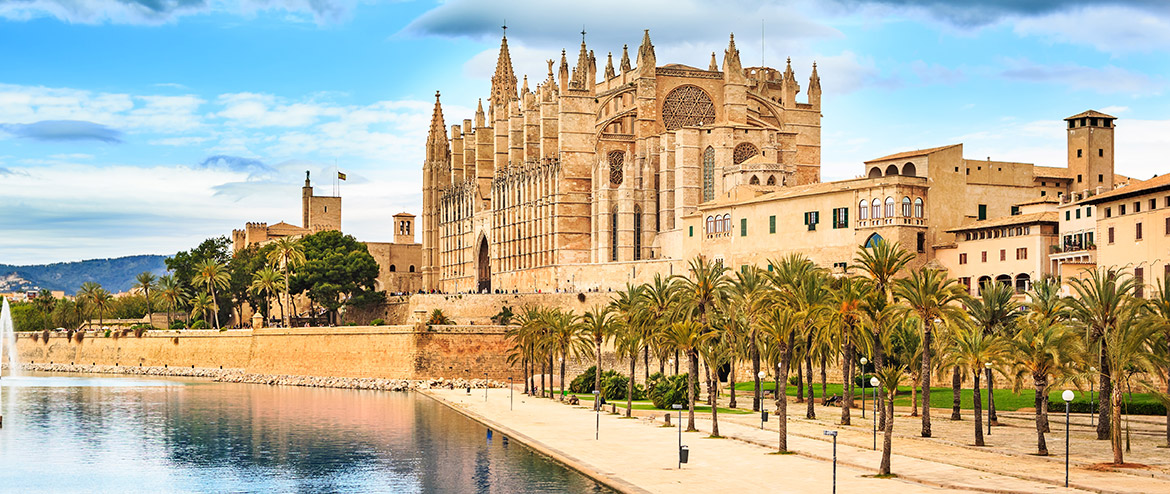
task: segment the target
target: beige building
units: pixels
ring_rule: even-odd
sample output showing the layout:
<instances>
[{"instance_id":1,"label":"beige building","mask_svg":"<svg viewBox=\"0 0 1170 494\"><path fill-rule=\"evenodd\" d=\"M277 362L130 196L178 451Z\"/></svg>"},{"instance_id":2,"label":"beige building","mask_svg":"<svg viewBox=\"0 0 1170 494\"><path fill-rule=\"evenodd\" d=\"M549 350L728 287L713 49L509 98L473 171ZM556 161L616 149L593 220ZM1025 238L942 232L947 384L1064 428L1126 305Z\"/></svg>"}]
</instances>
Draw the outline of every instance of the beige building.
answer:
<instances>
[{"instance_id":1,"label":"beige building","mask_svg":"<svg viewBox=\"0 0 1170 494\"><path fill-rule=\"evenodd\" d=\"M1170 272L1170 173L1095 195L1082 202L1095 208L1097 239L1097 264L1104 267L1122 269L1131 273L1142 284L1138 296L1149 296Z\"/></svg>"},{"instance_id":2,"label":"beige building","mask_svg":"<svg viewBox=\"0 0 1170 494\"><path fill-rule=\"evenodd\" d=\"M245 228L232 231L233 253L252 245L261 245L283 237L297 237L322 231L333 230L341 231L341 197L314 195L308 170L306 171L304 184L302 188L302 226L296 226L282 221L271 226L266 223L256 222L245 223Z\"/></svg>"},{"instance_id":3,"label":"beige building","mask_svg":"<svg viewBox=\"0 0 1170 494\"><path fill-rule=\"evenodd\" d=\"M937 249L938 261L948 269L948 275L957 279L966 286L970 295L978 295L981 287L987 283L996 282L1011 286L1020 295L1031 288L1032 282L1052 274L1049 256L1052 247L1059 243L1057 213L1054 204L1044 202L1023 210L1018 214L987 220L971 222L961 227L948 230L956 235L955 245Z\"/></svg>"}]
</instances>

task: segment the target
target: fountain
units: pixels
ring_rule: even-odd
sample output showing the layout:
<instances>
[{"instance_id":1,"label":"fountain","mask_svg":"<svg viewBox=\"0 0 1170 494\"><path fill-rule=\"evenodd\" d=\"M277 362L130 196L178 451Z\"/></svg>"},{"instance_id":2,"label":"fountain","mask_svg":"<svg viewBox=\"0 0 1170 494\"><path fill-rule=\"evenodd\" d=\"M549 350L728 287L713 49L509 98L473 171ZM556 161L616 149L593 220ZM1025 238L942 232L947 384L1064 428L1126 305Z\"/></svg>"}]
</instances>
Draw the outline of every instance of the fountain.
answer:
<instances>
[{"instance_id":1,"label":"fountain","mask_svg":"<svg viewBox=\"0 0 1170 494\"><path fill-rule=\"evenodd\" d=\"M8 300L4 297L2 308L0 311L0 346L4 350L0 355L6 355L9 372L10 377L20 375L20 369L18 357L18 351L16 347L16 338L14 325L11 316Z\"/></svg>"}]
</instances>

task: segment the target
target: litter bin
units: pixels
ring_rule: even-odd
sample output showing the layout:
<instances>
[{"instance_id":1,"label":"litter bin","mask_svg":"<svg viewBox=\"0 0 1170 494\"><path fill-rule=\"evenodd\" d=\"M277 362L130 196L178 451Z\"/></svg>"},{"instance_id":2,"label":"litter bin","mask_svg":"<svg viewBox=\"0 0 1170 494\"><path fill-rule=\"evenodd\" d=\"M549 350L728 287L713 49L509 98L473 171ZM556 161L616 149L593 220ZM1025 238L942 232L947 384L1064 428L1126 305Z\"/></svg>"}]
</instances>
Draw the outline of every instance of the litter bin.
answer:
<instances>
[{"instance_id":1,"label":"litter bin","mask_svg":"<svg viewBox=\"0 0 1170 494\"><path fill-rule=\"evenodd\" d=\"M687 445L681 445L679 452L679 463L688 463L689 455L689 449Z\"/></svg>"}]
</instances>

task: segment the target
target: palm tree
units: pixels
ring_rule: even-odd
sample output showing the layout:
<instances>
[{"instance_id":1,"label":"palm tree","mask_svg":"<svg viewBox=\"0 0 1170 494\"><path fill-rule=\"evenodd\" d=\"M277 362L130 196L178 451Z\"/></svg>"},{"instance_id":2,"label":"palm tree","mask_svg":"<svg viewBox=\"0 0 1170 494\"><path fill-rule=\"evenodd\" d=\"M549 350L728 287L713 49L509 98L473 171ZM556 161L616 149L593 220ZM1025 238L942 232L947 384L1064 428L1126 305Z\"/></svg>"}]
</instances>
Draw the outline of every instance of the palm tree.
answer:
<instances>
[{"instance_id":1,"label":"palm tree","mask_svg":"<svg viewBox=\"0 0 1170 494\"><path fill-rule=\"evenodd\" d=\"M97 311L99 318L99 330L104 326L104 316L106 312L112 304L114 299L112 294L100 286L95 290L93 290L89 296L89 300Z\"/></svg>"},{"instance_id":2,"label":"palm tree","mask_svg":"<svg viewBox=\"0 0 1170 494\"><path fill-rule=\"evenodd\" d=\"M505 332L505 337L511 344L508 353L508 360L512 365L518 360L521 364L523 373L525 377L524 394L535 395L535 385L534 381L535 371L533 365L537 358L538 341L542 327L542 314L540 308L525 307L516 318L516 324L509 327Z\"/></svg>"},{"instance_id":3,"label":"palm tree","mask_svg":"<svg viewBox=\"0 0 1170 494\"><path fill-rule=\"evenodd\" d=\"M965 315L957 304L966 298L965 289L955 280L947 278L943 272L927 268L911 271L909 278L900 279L895 282L894 295L903 301L905 312L915 315L922 325L922 364L920 374L922 390L922 437L931 437L930 406L930 379L932 368L934 328L945 322L960 320Z\"/></svg>"},{"instance_id":4,"label":"palm tree","mask_svg":"<svg viewBox=\"0 0 1170 494\"><path fill-rule=\"evenodd\" d=\"M191 310L190 315L193 319L197 316L201 317L205 322L207 317L208 311L214 307L213 299L206 292L200 292L190 299L191 305Z\"/></svg>"},{"instance_id":5,"label":"palm tree","mask_svg":"<svg viewBox=\"0 0 1170 494\"><path fill-rule=\"evenodd\" d=\"M1012 299L1014 291L1012 287L1004 283L994 281L986 283L980 287L980 297L969 300L968 311L974 325L978 327L987 335L1011 337L1010 330L1013 323L1020 314L1020 305ZM991 425L998 425L994 400L994 380L992 370L988 367L985 372L989 385L988 414ZM955 400L953 414L957 416L959 412L958 394Z\"/></svg>"},{"instance_id":6,"label":"palm tree","mask_svg":"<svg viewBox=\"0 0 1170 494\"><path fill-rule=\"evenodd\" d=\"M1059 279L1050 276L1046 276L1033 283L1032 290L1028 292L1028 301L1025 305L1029 313L1037 314L1046 319L1051 323L1060 322L1067 320L1069 311L1068 306L1060 294L1061 284Z\"/></svg>"},{"instance_id":7,"label":"palm tree","mask_svg":"<svg viewBox=\"0 0 1170 494\"><path fill-rule=\"evenodd\" d=\"M88 302L93 300L95 294L102 289L101 285L95 282L89 281L82 283L77 293L77 300ZM85 303L79 303L78 308L82 313L82 319L88 321L90 318L87 310L91 304Z\"/></svg>"},{"instance_id":8,"label":"palm tree","mask_svg":"<svg viewBox=\"0 0 1170 494\"><path fill-rule=\"evenodd\" d=\"M1164 358L1162 371L1167 385L1165 396L1170 397L1170 277L1164 277L1157 287L1154 297L1147 301L1151 315L1155 321L1163 330L1161 335L1163 343L1160 347ZM1170 402L1167 407L1166 424L1166 446L1170 448Z\"/></svg>"},{"instance_id":9,"label":"palm tree","mask_svg":"<svg viewBox=\"0 0 1170 494\"><path fill-rule=\"evenodd\" d=\"M1109 377L1113 383L1119 383L1126 379L1131 370L1141 371L1153 373L1157 372L1159 357L1152 346L1158 334L1162 329L1155 318L1145 316L1145 306L1131 297L1120 305L1116 321L1111 330L1105 332L1101 338L1101 345L1109 371ZM1116 385L1110 391L1110 437L1115 465L1124 464L1124 447L1122 443L1121 416L1123 397L1122 386Z\"/></svg>"},{"instance_id":10,"label":"palm tree","mask_svg":"<svg viewBox=\"0 0 1170 494\"><path fill-rule=\"evenodd\" d=\"M731 291L732 305L736 311L745 318L747 333L745 341L749 357L752 361L752 374L754 382L753 411L759 411L761 407L762 390L760 376L760 356L758 342L759 335L758 316L767 303L769 288L768 281L759 268L752 266L747 266L736 272ZM732 389L734 393L734 383Z\"/></svg>"},{"instance_id":11,"label":"palm tree","mask_svg":"<svg viewBox=\"0 0 1170 494\"><path fill-rule=\"evenodd\" d=\"M593 352L595 359L595 390L602 390L601 384L602 364L602 345L613 336L618 326L618 322L613 316L611 307L602 308L595 306L584 314L581 329L585 337L594 344ZM594 408L600 407L600 400L595 400ZM625 295L636 298L628 292Z\"/></svg>"},{"instance_id":12,"label":"palm tree","mask_svg":"<svg viewBox=\"0 0 1170 494\"><path fill-rule=\"evenodd\" d=\"M696 431L694 419L694 405L695 399L694 392L696 375L698 371L697 350L711 334L703 332L703 324L693 319L685 319L674 322L662 336L665 342L688 357L689 370L688 381L688 417L687 432Z\"/></svg>"},{"instance_id":13,"label":"palm tree","mask_svg":"<svg viewBox=\"0 0 1170 494\"><path fill-rule=\"evenodd\" d=\"M620 358L629 358L630 369L629 380L627 386L627 398L626 417L632 417L632 399L635 387L635 376L637 359L642 349L643 341L643 336L642 329L636 324L622 324L617 331L615 337L615 350Z\"/></svg>"},{"instance_id":14,"label":"palm tree","mask_svg":"<svg viewBox=\"0 0 1170 494\"><path fill-rule=\"evenodd\" d=\"M286 282L282 273L274 269L270 266L266 266L254 273L250 288L252 292L263 296L264 300L264 316L266 324L270 316L270 300L274 294L279 294L280 291L285 289ZM277 296L278 304L281 310L281 319L284 315L283 306Z\"/></svg>"},{"instance_id":15,"label":"palm tree","mask_svg":"<svg viewBox=\"0 0 1170 494\"><path fill-rule=\"evenodd\" d=\"M1107 355L1110 351L1105 336L1120 325L1120 313L1128 313L1134 303L1132 295L1137 286L1135 280L1126 274L1112 269L1099 268L1086 271L1087 276L1082 278L1071 278L1070 283L1077 295L1066 300L1073 326L1084 331L1090 346L1096 347L1098 354L1099 386L1100 393L1099 398L1097 436L1098 440L1103 440L1111 437L1108 413L1109 405L1108 401L1113 391L1112 380L1113 373Z\"/></svg>"},{"instance_id":16,"label":"palm tree","mask_svg":"<svg viewBox=\"0 0 1170 494\"><path fill-rule=\"evenodd\" d=\"M590 353L590 340L584 333L584 328L579 317L571 311L565 311L558 309L552 309L548 314L547 325L548 323L551 348L556 355L560 357L561 394L558 399L564 401L565 391L566 365L568 360ZM600 388L595 389L600 392Z\"/></svg>"},{"instance_id":17,"label":"palm tree","mask_svg":"<svg viewBox=\"0 0 1170 494\"><path fill-rule=\"evenodd\" d=\"M168 311L167 315L168 319L168 328L172 323L172 315L176 308L186 301L187 294L181 283L171 275L162 275L158 281L158 290L157 295L163 299L167 305Z\"/></svg>"},{"instance_id":18,"label":"palm tree","mask_svg":"<svg viewBox=\"0 0 1170 494\"><path fill-rule=\"evenodd\" d=\"M992 363L1000 359L1004 354L1004 347L998 336L986 334L980 327L958 327L952 334L945 360L946 364L955 368L967 371L973 376L973 388L975 439L975 446L985 446L982 425L980 376L984 373L985 363Z\"/></svg>"},{"instance_id":19,"label":"palm tree","mask_svg":"<svg viewBox=\"0 0 1170 494\"><path fill-rule=\"evenodd\" d=\"M149 324L153 326L153 316L150 291L157 286L157 277L152 273L148 271L144 271L136 276L133 288L142 291L146 300Z\"/></svg>"},{"instance_id":20,"label":"palm tree","mask_svg":"<svg viewBox=\"0 0 1170 494\"><path fill-rule=\"evenodd\" d=\"M661 373L665 374L664 366L666 350L665 345L657 345L661 331L669 325L671 310L676 301L676 284L673 278L664 278L659 274L655 274L654 278L648 283L644 285L642 305L646 313L646 329L644 333L643 351L645 379L649 379L649 352L651 347L655 347ZM676 361L675 375L677 373L677 365Z\"/></svg>"},{"instance_id":21,"label":"palm tree","mask_svg":"<svg viewBox=\"0 0 1170 494\"><path fill-rule=\"evenodd\" d=\"M209 259L201 262L197 265L193 281L194 283L207 285L211 297L212 305L214 309L214 328L218 330L220 327L218 319L218 304L215 291L216 288L226 289L230 281L230 275L226 268L221 264L213 260Z\"/></svg>"},{"instance_id":22,"label":"palm tree","mask_svg":"<svg viewBox=\"0 0 1170 494\"><path fill-rule=\"evenodd\" d=\"M880 381L883 393L885 414L887 418L883 432L883 444L882 457L879 469L879 475L891 475L891 467L892 437L894 426L893 404L900 384L905 373L906 367L899 365L887 365L877 372L877 376Z\"/></svg>"},{"instance_id":23,"label":"palm tree","mask_svg":"<svg viewBox=\"0 0 1170 494\"><path fill-rule=\"evenodd\" d=\"M278 266L283 271L285 282L285 295L286 301L290 308L288 314L284 316L284 323L285 327L291 326L292 307L290 269L298 267L306 262L303 244L298 240L286 236L280 238L273 243L273 247L267 256L267 261L271 264Z\"/></svg>"},{"instance_id":24,"label":"palm tree","mask_svg":"<svg viewBox=\"0 0 1170 494\"><path fill-rule=\"evenodd\" d=\"M762 336L767 340L769 345L775 345L780 352L777 379L778 384L775 393L777 410L776 414L779 430L779 452L787 452L787 401L785 388L792 359L795 336L799 331L800 321L800 315L787 308L778 306L763 314L761 321Z\"/></svg>"},{"instance_id":25,"label":"palm tree","mask_svg":"<svg viewBox=\"0 0 1170 494\"><path fill-rule=\"evenodd\" d=\"M1025 378L1031 379L1035 393L1035 419L1037 435L1037 455L1048 456L1048 451L1044 434L1047 430L1046 409L1049 390L1060 380L1072 377L1079 363L1084 356L1084 346L1077 332L1063 324L1052 320L1049 315L1041 312L1033 312L1027 317L1019 319L1016 334L1006 341L1007 351L1014 363L1013 372L1015 380L1013 391L1018 393Z\"/></svg>"},{"instance_id":26,"label":"palm tree","mask_svg":"<svg viewBox=\"0 0 1170 494\"><path fill-rule=\"evenodd\" d=\"M707 333L704 341L698 345L697 349L705 364L708 369L716 369L712 374L715 374L713 381L708 383L708 391L710 398L710 405L712 416L712 430L710 438L720 438L718 419L717 385L718 381L717 369L725 363L729 360L732 352L731 336L727 334L727 326L723 325L721 330Z\"/></svg>"},{"instance_id":27,"label":"palm tree","mask_svg":"<svg viewBox=\"0 0 1170 494\"><path fill-rule=\"evenodd\" d=\"M864 336L862 305L869 296L871 288L867 279L853 277L837 278L830 290L830 298L827 306L820 311L828 327L833 329L842 355L843 403L841 409L841 425L849 425L851 421L850 410L853 403L853 370L857 360L855 354L859 345L864 348L869 348L869 341Z\"/></svg>"}]
</instances>

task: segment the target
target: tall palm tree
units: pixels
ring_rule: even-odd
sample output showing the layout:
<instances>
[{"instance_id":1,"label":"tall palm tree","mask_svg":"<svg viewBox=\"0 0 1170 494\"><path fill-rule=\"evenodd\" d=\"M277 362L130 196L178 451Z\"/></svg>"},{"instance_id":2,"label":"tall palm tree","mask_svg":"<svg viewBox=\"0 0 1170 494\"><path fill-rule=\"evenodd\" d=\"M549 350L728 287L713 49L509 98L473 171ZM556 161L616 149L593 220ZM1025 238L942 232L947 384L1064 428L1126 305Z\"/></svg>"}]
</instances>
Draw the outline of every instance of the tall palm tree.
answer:
<instances>
[{"instance_id":1,"label":"tall palm tree","mask_svg":"<svg viewBox=\"0 0 1170 494\"><path fill-rule=\"evenodd\" d=\"M712 332L712 324L715 313L723 307L730 295L731 282L721 261L709 262L703 256L690 260L688 276L678 278L678 289L677 294L679 298L675 313L676 318L692 317L699 323L702 333ZM693 367L698 368L699 355L697 351L689 354ZM711 369L707 369L709 375Z\"/></svg>"},{"instance_id":2,"label":"tall palm tree","mask_svg":"<svg viewBox=\"0 0 1170 494\"><path fill-rule=\"evenodd\" d=\"M1112 328L1104 333L1100 342L1109 371L1111 383L1118 384L1124 381L1132 370L1153 373L1157 372L1159 356L1152 346L1162 329L1155 318L1146 316L1144 305L1131 298L1127 302L1122 304L1116 321ZM1124 463L1124 447L1122 443L1121 412L1123 401L1123 387L1115 384L1110 391L1110 438L1114 459L1113 463L1119 465Z\"/></svg>"},{"instance_id":3,"label":"tall palm tree","mask_svg":"<svg viewBox=\"0 0 1170 494\"><path fill-rule=\"evenodd\" d=\"M160 277L158 281L158 289L157 294L165 303L167 307L168 327L172 324L172 314L179 306L185 302L188 296L185 289L179 281L172 275L167 274Z\"/></svg>"},{"instance_id":4,"label":"tall palm tree","mask_svg":"<svg viewBox=\"0 0 1170 494\"><path fill-rule=\"evenodd\" d=\"M981 406L981 393L980 378L984 371L985 363L992 363L1001 359L1005 353L1004 346L998 336L986 333L979 327L958 327L951 335L945 360L947 365L970 373L973 377L973 407L975 431L975 446L984 446Z\"/></svg>"},{"instance_id":5,"label":"tall palm tree","mask_svg":"<svg viewBox=\"0 0 1170 494\"><path fill-rule=\"evenodd\" d=\"M300 241L286 236L280 238L273 243L273 248L267 255L267 261L271 264L278 266L283 272L286 281L285 298L290 312L284 316L284 321L285 328L291 326L292 307L291 290L291 279L290 270L299 266L306 262L303 245Z\"/></svg>"},{"instance_id":6,"label":"tall palm tree","mask_svg":"<svg viewBox=\"0 0 1170 494\"><path fill-rule=\"evenodd\" d=\"M712 415L712 432L710 438L720 438L718 419L717 385L718 381L717 369L731 359L732 347L731 336L727 334L728 329L726 325L721 324L718 330L707 333L707 338L697 346L698 352L704 361L707 368L717 370L712 372L715 383L708 382L708 393L710 397L709 403Z\"/></svg>"},{"instance_id":7,"label":"tall palm tree","mask_svg":"<svg viewBox=\"0 0 1170 494\"><path fill-rule=\"evenodd\" d=\"M674 278L665 278L656 273L652 280L644 285L642 306L646 313L646 325L644 335L644 346L643 350L645 379L649 379L649 353L652 347L657 347L655 353L659 360L660 372L664 373L664 357L666 348L662 345L656 345L664 328L669 326L672 309L676 301L676 289L677 285ZM677 374L677 366L674 373Z\"/></svg>"},{"instance_id":8,"label":"tall palm tree","mask_svg":"<svg viewBox=\"0 0 1170 494\"><path fill-rule=\"evenodd\" d=\"M566 369L567 361L591 353L590 340L584 333L584 328L581 322L581 318L569 310L552 309L547 315L547 319L551 348L560 359L561 392L558 400L563 401L565 396L566 378Z\"/></svg>"},{"instance_id":9,"label":"tall palm tree","mask_svg":"<svg viewBox=\"0 0 1170 494\"><path fill-rule=\"evenodd\" d=\"M777 410L776 414L779 430L779 452L787 452L787 401L785 389L792 359L795 336L800 330L800 316L789 308L778 306L765 313L761 319L761 335L767 340L769 345L774 345L780 350L777 380L778 384L775 393Z\"/></svg>"},{"instance_id":10,"label":"tall palm tree","mask_svg":"<svg viewBox=\"0 0 1170 494\"><path fill-rule=\"evenodd\" d=\"M635 378L636 366L638 357L641 352L643 343L643 334L639 324L621 324L615 335L615 350L620 358L628 358L630 366L629 380L627 384L627 405L625 413L627 418L632 416L632 399L636 383Z\"/></svg>"},{"instance_id":11,"label":"tall palm tree","mask_svg":"<svg viewBox=\"0 0 1170 494\"><path fill-rule=\"evenodd\" d=\"M905 373L906 367L899 365L887 365L877 372L877 376L881 383L886 420L883 430L883 442L882 457L879 469L879 475L891 475L892 438L894 422L893 404L900 384Z\"/></svg>"},{"instance_id":12,"label":"tall palm tree","mask_svg":"<svg viewBox=\"0 0 1170 494\"><path fill-rule=\"evenodd\" d=\"M1068 319L1068 306L1060 293L1061 285L1060 280L1051 276L1045 276L1032 284L1032 289L1027 293L1028 299L1025 305L1028 312L1032 314L1038 314L1046 319L1051 323L1062 322Z\"/></svg>"},{"instance_id":13,"label":"tall palm tree","mask_svg":"<svg viewBox=\"0 0 1170 494\"><path fill-rule=\"evenodd\" d=\"M101 285L92 281L88 281L81 284L77 294L77 299L82 302L77 307L81 313L82 319L87 322L90 318L89 311L93 306L91 302L97 292L102 289Z\"/></svg>"},{"instance_id":14,"label":"tall palm tree","mask_svg":"<svg viewBox=\"0 0 1170 494\"><path fill-rule=\"evenodd\" d=\"M613 310L608 306L603 308L595 306L584 314L581 326L582 335L594 344L593 352L595 359L595 390L602 390L601 384L602 364L602 347L605 342L612 338L619 325L618 321L613 317ZM600 400L595 400L594 408L600 407Z\"/></svg>"},{"instance_id":15,"label":"tall palm tree","mask_svg":"<svg viewBox=\"0 0 1170 494\"><path fill-rule=\"evenodd\" d=\"M858 348L870 348L869 340L865 336L862 307L871 292L871 285L867 279L847 276L835 280L831 289L829 302L820 312L824 318L828 327L834 331L842 358L843 402L841 409L841 425L849 425L851 421L850 410L853 404L853 371L857 361L856 355Z\"/></svg>"},{"instance_id":16,"label":"tall palm tree","mask_svg":"<svg viewBox=\"0 0 1170 494\"><path fill-rule=\"evenodd\" d=\"M1099 268L1086 271L1086 276L1082 278L1071 278L1070 283L1076 295L1066 300L1072 325L1085 333L1090 346L1096 347L1098 354L1099 388L1100 392L1099 398L1097 434L1098 440L1110 439L1109 400L1113 390L1113 370L1107 357L1109 350L1106 335L1118 327L1120 320L1120 314L1131 312L1131 305L1136 303L1132 296L1136 288L1136 282L1131 276L1113 269Z\"/></svg>"},{"instance_id":17,"label":"tall palm tree","mask_svg":"<svg viewBox=\"0 0 1170 494\"><path fill-rule=\"evenodd\" d=\"M148 271L144 271L136 276L133 288L142 292L146 301L149 325L153 326L153 316L151 292L157 285L157 277L152 273Z\"/></svg>"},{"instance_id":18,"label":"tall palm tree","mask_svg":"<svg viewBox=\"0 0 1170 494\"><path fill-rule=\"evenodd\" d=\"M883 239L875 242L869 247L859 247L853 261L855 266L872 280L875 290L883 300L882 304L872 304L875 310L870 313L880 313L883 308L893 303L893 282L915 258L915 254L910 252L897 243L892 243ZM885 326L879 324L871 328L870 336L872 340L874 368L879 371L884 365L885 359L885 349L881 342L881 332ZM879 411L880 428L886 419L884 408Z\"/></svg>"},{"instance_id":19,"label":"tall palm tree","mask_svg":"<svg viewBox=\"0 0 1170 494\"><path fill-rule=\"evenodd\" d=\"M1158 286L1153 297L1147 301L1151 315L1155 323L1162 328L1162 342L1160 346L1164 360L1162 372L1167 386L1165 396L1170 397L1170 277L1164 277ZM1167 406L1166 423L1166 446L1170 448L1170 406Z\"/></svg>"},{"instance_id":20,"label":"tall palm tree","mask_svg":"<svg viewBox=\"0 0 1170 494\"><path fill-rule=\"evenodd\" d=\"M735 273L735 277L732 281L731 298L731 304L735 311L744 317L747 331L745 341L747 347L748 357L752 362L752 374L754 382L753 411L759 411L761 407L762 390L760 376L760 356L758 343L759 333L758 321L759 315L768 302L768 294L770 287L768 281L759 268L752 266L746 266Z\"/></svg>"},{"instance_id":21,"label":"tall palm tree","mask_svg":"<svg viewBox=\"0 0 1170 494\"><path fill-rule=\"evenodd\" d=\"M114 299L112 294L100 286L89 295L89 299L98 313L99 321L99 330L104 326L104 315L112 305Z\"/></svg>"},{"instance_id":22,"label":"tall palm tree","mask_svg":"<svg viewBox=\"0 0 1170 494\"><path fill-rule=\"evenodd\" d=\"M218 330L220 327L218 319L218 302L216 298L216 288L225 289L228 287L230 280L230 274L224 265L210 259L200 262L197 266L193 281L196 284L202 284L207 286L211 299L214 310L214 328Z\"/></svg>"},{"instance_id":23,"label":"tall palm tree","mask_svg":"<svg viewBox=\"0 0 1170 494\"><path fill-rule=\"evenodd\" d=\"M270 316L270 300L274 294L278 294L285 289L286 281L283 274L270 266L265 266L253 274L253 278L250 287L252 292L263 296L264 302L264 315L266 324ZM277 298L282 320L284 315L283 306L280 302L279 297Z\"/></svg>"},{"instance_id":24,"label":"tall palm tree","mask_svg":"<svg viewBox=\"0 0 1170 494\"><path fill-rule=\"evenodd\" d=\"M696 375L698 371L697 352L699 347L710 337L710 333L704 332L703 324L693 319L683 319L672 323L663 336L664 341L673 348L678 350L688 357L689 374L687 387L688 391L688 415L687 432L696 431L694 419L694 405L695 399L694 392Z\"/></svg>"},{"instance_id":25,"label":"tall palm tree","mask_svg":"<svg viewBox=\"0 0 1170 494\"><path fill-rule=\"evenodd\" d=\"M535 395L535 385L534 381L535 371L533 365L537 358L537 342L542 325L540 308L526 307L515 318L514 324L505 331L505 337L511 344L508 351L508 363L520 362L525 379L524 390L525 394Z\"/></svg>"},{"instance_id":26,"label":"tall palm tree","mask_svg":"<svg viewBox=\"0 0 1170 494\"><path fill-rule=\"evenodd\" d=\"M922 362L920 376L922 391L922 437L931 437L930 406L930 378L933 368L932 364L934 328L944 323L960 320L964 314L958 303L966 299L965 289L955 280L947 278L943 272L927 268L910 271L910 277L899 279L895 282L894 295L904 302L904 311L917 317L922 326Z\"/></svg>"},{"instance_id":27,"label":"tall palm tree","mask_svg":"<svg viewBox=\"0 0 1170 494\"><path fill-rule=\"evenodd\" d=\"M968 306L968 311L973 324L978 327L987 335L1011 337L1012 324L1020 314L1020 305L1013 300L1014 289L1007 284L993 281L986 283L980 287L980 296L969 301ZM989 420L992 425L998 425L994 400L994 380L992 370L988 367L985 371L989 389L988 405L989 409ZM954 405L953 414L957 416L959 412L957 397Z\"/></svg>"},{"instance_id":28,"label":"tall palm tree","mask_svg":"<svg viewBox=\"0 0 1170 494\"><path fill-rule=\"evenodd\" d=\"M191 305L190 317L194 318L198 316L202 318L206 321L208 313L214 306L213 299L205 292L200 292L190 299Z\"/></svg>"},{"instance_id":29,"label":"tall palm tree","mask_svg":"<svg viewBox=\"0 0 1170 494\"><path fill-rule=\"evenodd\" d=\"M1037 435L1037 455L1048 456L1048 451L1044 434L1047 430L1046 410L1047 405L1045 397L1058 381L1072 377L1085 353L1084 346L1078 332L1059 322L1055 321L1046 313L1034 312L1017 321L1017 333L1005 341L1007 351L1014 363L1012 370L1015 379L1013 391L1018 393L1025 378L1031 379L1035 394L1035 420Z\"/></svg>"}]
</instances>

